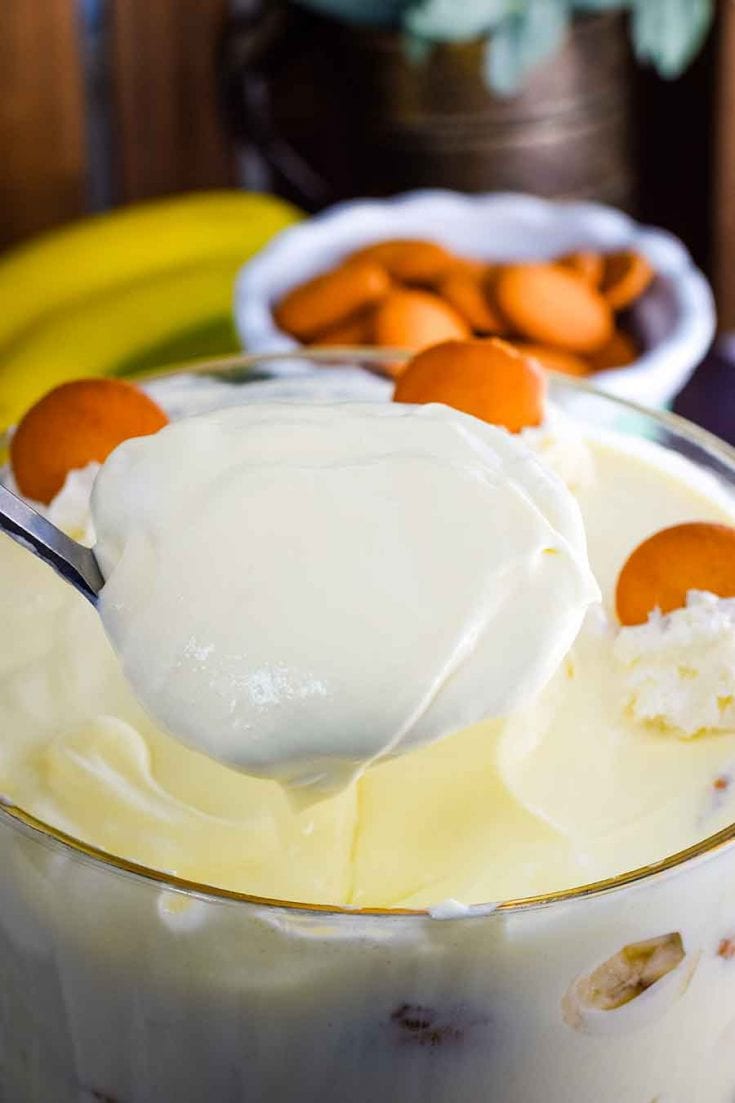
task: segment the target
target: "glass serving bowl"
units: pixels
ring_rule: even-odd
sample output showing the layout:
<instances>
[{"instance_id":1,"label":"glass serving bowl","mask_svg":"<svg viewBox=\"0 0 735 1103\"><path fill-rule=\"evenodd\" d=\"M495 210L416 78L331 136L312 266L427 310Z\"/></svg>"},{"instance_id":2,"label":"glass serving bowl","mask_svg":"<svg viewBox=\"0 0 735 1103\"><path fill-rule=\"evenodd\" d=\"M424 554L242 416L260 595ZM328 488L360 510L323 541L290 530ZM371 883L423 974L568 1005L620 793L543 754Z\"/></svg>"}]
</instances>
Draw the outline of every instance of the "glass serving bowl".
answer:
<instances>
[{"instance_id":1,"label":"glass serving bowl","mask_svg":"<svg viewBox=\"0 0 735 1103\"><path fill-rule=\"evenodd\" d=\"M426 1103L732 1103L735 1090L735 826L661 862L594 884L535 898L476 906L441 918L422 911L355 910L257 898L176 878L101 852L6 804L0 808L0 1093L4 1103L251 1103L373 1103L377 1100ZM376 397L390 388L376 377L323 369L324 364L378 365L398 359L394 352L332 350L285 357L246 357L195 365L183 376L151 381L151 388L171 403L194 371L200 376L198 404L222 404L206 379L228 378L227 401L264 397L272 374L291 375L294 393L350 390L355 381ZM653 413L604 395L585 384L560 377L551 379L552 400L572 415L636 437L651 438L683 455L735 494L735 450L670 414Z\"/></svg>"}]
</instances>

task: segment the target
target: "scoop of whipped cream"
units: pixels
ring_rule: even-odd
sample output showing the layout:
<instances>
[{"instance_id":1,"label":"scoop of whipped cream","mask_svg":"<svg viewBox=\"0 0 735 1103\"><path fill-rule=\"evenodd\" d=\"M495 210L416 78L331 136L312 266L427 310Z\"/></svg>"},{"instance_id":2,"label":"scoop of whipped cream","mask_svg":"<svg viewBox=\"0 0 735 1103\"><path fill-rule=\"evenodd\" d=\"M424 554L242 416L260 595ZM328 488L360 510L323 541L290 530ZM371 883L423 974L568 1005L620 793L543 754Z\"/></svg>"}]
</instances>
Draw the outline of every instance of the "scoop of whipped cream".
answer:
<instances>
[{"instance_id":1,"label":"scoop of whipped cream","mask_svg":"<svg viewBox=\"0 0 735 1103\"><path fill-rule=\"evenodd\" d=\"M589 566L581 514L569 490L514 436L443 406L286 404L237 407L179 421L153 436L125 441L102 466L92 497L97 556L106 581L98 609L137 694L152 715L183 742L247 772L323 792L339 789L378 757L399 754L489 716L505 715L540 689L561 662L598 590Z\"/></svg>"},{"instance_id":2,"label":"scoop of whipped cream","mask_svg":"<svg viewBox=\"0 0 735 1103\"><path fill-rule=\"evenodd\" d=\"M625 706L638 721L657 724L686 738L706 730L732 731L735 726L735 599L722 599L708 592L689 591L686 606L664 615L656 609L645 624L621 628L614 644L614 655L624 672L626 689Z\"/></svg>"}]
</instances>

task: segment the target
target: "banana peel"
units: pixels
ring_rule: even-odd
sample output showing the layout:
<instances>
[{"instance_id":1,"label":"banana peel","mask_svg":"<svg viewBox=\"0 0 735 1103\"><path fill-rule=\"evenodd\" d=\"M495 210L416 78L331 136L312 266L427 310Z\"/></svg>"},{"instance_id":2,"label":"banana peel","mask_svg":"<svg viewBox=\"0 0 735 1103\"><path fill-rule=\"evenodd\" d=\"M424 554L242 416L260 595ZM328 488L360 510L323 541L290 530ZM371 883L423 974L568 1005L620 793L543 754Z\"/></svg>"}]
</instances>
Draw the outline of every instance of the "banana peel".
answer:
<instances>
[{"instance_id":1,"label":"banana peel","mask_svg":"<svg viewBox=\"0 0 735 1103\"><path fill-rule=\"evenodd\" d=\"M10 427L36 401L50 389L62 383L82 377L126 375L186 359L235 351L238 347L231 319L231 301L235 276L244 256L238 254L160 274L107 290L40 321L26 336L0 355L0 427Z\"/></svg>"},{"instance_id":2,"label":"banana peel","mask_svg":"<svg viewBox=\"0 0 735 1103\"><path fill-rule=\"evenodd\" d=\"M237 255L241 264L278 232L297 220L301 214L292 205L271 196L233 189L188 194L149 201L80 220L13 249L0 258L0 363L15 356L6 349L27 334L31 349L36 339L33 330L40 320L52 326L51 316L107 291L183 268ZM4 394L5 407L18 404Z\"/></svg>"}]
</instances>

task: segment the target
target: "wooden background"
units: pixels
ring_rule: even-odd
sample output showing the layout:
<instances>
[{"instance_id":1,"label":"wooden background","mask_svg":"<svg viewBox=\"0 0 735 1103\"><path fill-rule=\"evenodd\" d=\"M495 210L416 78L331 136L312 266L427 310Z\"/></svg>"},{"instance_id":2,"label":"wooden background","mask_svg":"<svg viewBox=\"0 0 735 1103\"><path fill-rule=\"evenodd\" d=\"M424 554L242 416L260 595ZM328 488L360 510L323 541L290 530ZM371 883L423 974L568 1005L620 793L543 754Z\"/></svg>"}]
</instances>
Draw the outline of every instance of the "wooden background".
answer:
<instances>
[{"instance_id":1,"label":"wooden background","mask_svg":"<svg viewBox=\"0 0 735 1103\"><path fill-rule=\"evenodd\" d=\"M230 7L228 0L109 0L104 38L109 108L105 122L109 146L104 184L105 202L121 203L192 188L226 186L236 182L236 153L224 127L217 99L217 51ZM77 0L0 0L0 248L80 214L95 204L95 188L87 162L87 149L100 138L89 126L89 66L84 64L85 45ZM670 152L662 174L658 151L651 172L658 175L658 188L652 203L641 208L644 216L682 232L675 215L666 223L666 196L673 211L681 210L676 186L705 211L701 220L709 239L705 250L701 246L702 226L684 234L700 260L708 264L715 285L722 325L735 329L735 0L722 0L715 40L699 69L716 72L715 102L703 102L695 86L690 103L688 85L663 101L662 118L676 114L675 136L660 145ZM688 183L686 150L678 157L679 137L688 133L711 133L707 182ZM683 120L678 117L683 104L692 108Z\"/></svg>"},{"instance_id":2,"label":"wooden background","mask_svg":"<svg viewBox=\"0 0 735 1103\"><path fill-rule=\"evenodd\" d=\"M228 11L228 0L113 0L109 5L109 61L113 160L111 186L115 203L194 188L233 184L235 160L217 110L215 71L216 49ZM81 23L77 0L0 0L0 247L78 215L88 208L87 141Z\"/></svg>"},{"instance_id":3,"label":"wooden background","mask_svg":"<svg viewBox=\"0 0 735 1103\"><path fill-rule=\"evenodd\" d=\"M81 212L85 206L85 178L82 71L79 62L75 5L68 0L45 0L41 3L29 3L24 0L1 0L0 17L0 244L5 244Z\"/></svg>"}]
</instances>

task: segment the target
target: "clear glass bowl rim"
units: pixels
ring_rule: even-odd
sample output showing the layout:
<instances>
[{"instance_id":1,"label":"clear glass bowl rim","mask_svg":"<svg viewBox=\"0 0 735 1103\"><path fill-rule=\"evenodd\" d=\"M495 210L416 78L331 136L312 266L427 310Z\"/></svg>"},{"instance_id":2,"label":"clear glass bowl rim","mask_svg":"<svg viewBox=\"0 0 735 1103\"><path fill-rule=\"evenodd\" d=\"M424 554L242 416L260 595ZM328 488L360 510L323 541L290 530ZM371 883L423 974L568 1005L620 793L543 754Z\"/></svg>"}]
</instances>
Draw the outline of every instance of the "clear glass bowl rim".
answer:
<instances>
[{"instance_id":1,"label":"clear glass bowl rim","mask_svg":"<svg viewBox=\"0 0 735 1103\"><path fill-rule=\"evenodd\" d=\"M0 796L0 823L41 843L118 873L151 883L160 889L178 892L212 902L228 901L251 907L263 907L338 918L375 917L384 920L431 916L431 909L354 908L330 904L315 904L257 896L188 880L128 860L81 841L43 822ZM508 914L582 900L621 890L670 873L681 872L695 861L709 859L735 844L735 827L735 823L693 845L656 862L605 879L564 890L517 899L470 906L458 920L479 919L491 914ZM310 348L291 352L244 354L182 363L147 372L135 379L145 382L178 374L205 374L219 376L250 371L286 360L299 360L325 366L362 366L373 369L408 358L409 354L403 349L331 348ZM668 411L651 409L607 393L587 381L550 372L551 391L586 393L620 412L627 412L646 419L686 440L715 458L720 465L729 468L735 482L735 449L711 433Z\"/></svg>"}]
</instances>

